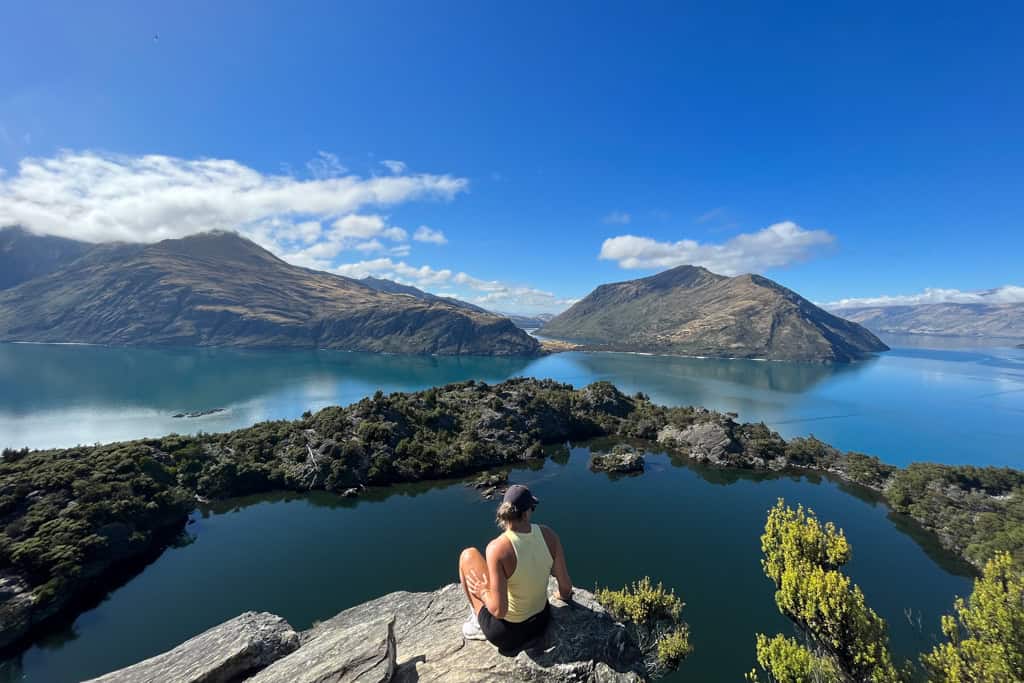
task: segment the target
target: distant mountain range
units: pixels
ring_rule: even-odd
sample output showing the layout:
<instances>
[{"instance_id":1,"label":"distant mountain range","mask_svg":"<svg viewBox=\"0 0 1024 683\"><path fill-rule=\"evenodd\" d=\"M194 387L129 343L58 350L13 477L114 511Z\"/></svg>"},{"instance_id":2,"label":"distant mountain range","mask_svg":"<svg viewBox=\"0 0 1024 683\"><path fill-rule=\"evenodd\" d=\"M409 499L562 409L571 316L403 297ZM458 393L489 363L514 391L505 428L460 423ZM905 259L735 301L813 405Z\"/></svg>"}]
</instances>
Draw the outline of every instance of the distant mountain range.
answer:
<instances>
[{"instance_id":1,"label":"distant mountain range","mask_svg":"<svg viewBox=\"0 0 1024 683\"><path fill-rule=\"evenodd\" d=\"M518 327L529 330L538 329L555 317L555 314L546 314L528 315L500 312L498 313L513 321Z\"/></svg>"},{"instance_id":2,"label":"distant mountain range","mask_svg":"<svg viewBox=\"0 0 1024 683\"><path fill-rule=\"evenodd\" d=\"M85 245L71 241L57 242L16 229L0 230L0 245L7 245L2 258L22 264L17 275L6 278L14 284L0 292L0 341L73 342L124 345L175 345L330 348L381 352L494 355L536 355L541 345L505 318L468 304L430 295L417 296L386 286L290 265L236 233L214 232L151 244Z\"/></svg>"},{"instance_id":3,"label":"distant mountain range","mask_svg":"<svg viewBox=\"0 0 1024 683\"><path fill-rule=\"evenodd\" d=\"M877 333L916 334L1010 338L1024 338L1024 303L936 303L927 304L892 306L862 306L831 309L838 315L861 324Z\"/></svg>"},{"instance_id":4,"label":"distant mountain range","mask_svg":"<svg viewBox=\"0 0 1024 683\"><path fill-rule=\"evenodd\" d=\"M538 335L577 343L592 349L780 360L852 361L889 348L872 333L857 324L828 313L787 288L759 275L722 276L696 266L681 266L650 277L602 286L540 328Z\"/></svg>"}]
</instances>

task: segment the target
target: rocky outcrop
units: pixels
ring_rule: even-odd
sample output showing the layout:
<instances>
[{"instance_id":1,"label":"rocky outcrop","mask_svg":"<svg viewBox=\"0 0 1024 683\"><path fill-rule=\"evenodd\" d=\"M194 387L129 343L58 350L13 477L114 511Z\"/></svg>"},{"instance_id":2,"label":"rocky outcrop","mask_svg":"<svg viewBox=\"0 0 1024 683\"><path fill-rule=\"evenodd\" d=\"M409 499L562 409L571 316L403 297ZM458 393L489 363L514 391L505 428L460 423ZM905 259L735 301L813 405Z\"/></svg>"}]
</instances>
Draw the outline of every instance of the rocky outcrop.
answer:
<instances>
[{"instance_id":1,"label":"rocky outcrop","mask_svg":"<svg viewBox=\"0 0 1024 683\"><path fill-rule=\"evenodd\" d=\"M134 665L94 679L88 683L231 683L244 680L250 675L293 652L299 647L299 636L283 618L267 613L248 612L212 628L169 651Z\"/></svg>"},{"instance_id":2,"label":"rocky outcrop","mask_svg":"<svg viewBox=\"0 0 1024 683\"><path fill-rule=\"evenodd\" d=\"M439 681L483 683L491 681L640 681L645 673L641 655L623 626L616 624L589 592L577 589L571 605L552 599L552 621L544 637L513 657L503 657L492 644L482 641L465 641L460 628L470 612L460 585L452 584L437 591L426 593L393 593L345 611L303 635L304 645L332 630L343 629L378 618L381 614L394 614L398 657L394 680L401 683Z\"/></svg>"},{"instance_id":3,"label":"rocky outcrop","mask_svg":"<svg viewBox=\"0 0 1024 683\"><path fill-rule=\"evenodd\" d=\"M211 232L149 245L132 244L100 245L64 266L0 292L0 341L75 342L126 345L229 346L333 349L416 354L537 355L541 345L506 318L441 298L426 299L376 289L353 279L288 264L250 241L232 233Z\"/></svg>"},{"instance_id":4,"label":"rocky outcrop","mask_svg":"<svg viewBox=\"0 0 1024 683\"><path fill-rule=\"evenodd\" d=\"M657 442L662 445L681 450L696 461L718 465L729 465L726 455L733 446L734 441L724 425L714 422L699 422L682 429L672 425L667 425L658 431Z\"/></svg>"},{"instance_id":5,"label":"rocky outcrop","mask_svg":"<svg viewBox=\"0 0 1024 683\"><path fill-rule=\"evenodd\" d=\"M396 666L396 640L394 632L395 617L387 616L372 621L356 623L346 627L322 629L316 636L308 638L298 650L274 663L250 679L249 683L384 683L392 680Z\"/></svg>"},{"instance_id":6,"label":"rocky outcrop","mask_svg":"<svg viewBox=\"0 0 1024 683\"><path fill-rule=\"evenodd\" d=\"M601 286L539 329L540 336L576 343L592 349L738 358L846 362L889 348L864 327L829 313L789 289L759 275L722 276L696 266L680 266L650 277Z\"/></svg>"},{"instance_id":7,"label":"rocky outcrop","mask_svg":"<svg viewBox=\"0 0 1024 683\"><path fill-rule=\"evenodd\" d=\"M164 654L94 680L105 683L156 681L163 683L221 682L280 683L407 683L418 682L483 683L508 681L622 683L646 680L643 657L624 626L615 622L587 591L577 589L571 605L552 598L552 620L545 634L513 657L502 656L490 642L465 640L460 629L468 614L467 600L459 584L452 584L428 593L395 592L342 612L301 635L301 641L280 617L250 612L214 628ZM260 655L243 655L254 641L266 643L260 653L276 653L273 661ZM230 671L227 662L248 666L261 663L261 672Z\"/></svg>"},{"instance_id":8,"label":"rocky outcrop","mask_svg":"<svg viewBox=\"0 0 1024 683\"><path fill-rule=\"evenodd\" d=\"M507 470L494 473L484 473L475 479L466 483L466 487L472 487L478 490L482 498L486 500L491 500L499 495L503 495L509 486L509 474Z\"/></svg>"},{"instance_id":9,"label":"rocky outcrop","mask_svg":"<svg viewBox=\"0 0 1024 683\"><path fill-rule=\"evenodd\" d=\"M599 453L592 454L589 463L589 468L593 471L600 471L612 474L632 474L644 472L645 462L643 456L633 448L627 445L621 444L615 446L610 453L603 454Z\"/></svg>"}]
</instances>

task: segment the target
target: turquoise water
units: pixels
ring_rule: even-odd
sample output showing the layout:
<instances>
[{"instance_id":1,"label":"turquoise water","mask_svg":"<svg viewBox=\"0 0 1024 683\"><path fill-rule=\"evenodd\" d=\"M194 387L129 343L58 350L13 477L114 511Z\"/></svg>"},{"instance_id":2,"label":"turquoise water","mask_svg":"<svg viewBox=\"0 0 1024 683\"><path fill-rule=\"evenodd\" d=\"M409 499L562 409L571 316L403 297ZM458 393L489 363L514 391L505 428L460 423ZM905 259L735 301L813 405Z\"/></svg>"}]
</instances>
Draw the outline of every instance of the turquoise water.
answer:
<instances>
[{"instance_id":1,"label":"turquoise water","mask_svg":"<svg viewBox=\"0 0 1024 683\"><path fill-rule=\"evenodd\" d=\"M911 657L933 644L941 613L950 609L954 595L971 591L961 567L941 552L930 555L914 538L914 525L889 513L869 495L829 481L799 477L765 477L673 464L666 455L648 456L648 471L641 476L614 480L586 469L587 448L574 448L570 457L548 460L540 467L513 471L512 480L527 483L541 500L537 519L554 527L561 535L575 584L592 589L596 584L618 586L646 574L676 589L687 603L684 613L692 628L695 652L671 681L736 681L753 666L754 632L792 632L775 608L772 588L759 567L759 538L767 509L780 497L809 506L843 526L855 550L849 570L877 611L889 622L895 652ZM246 610L266 610L282 615L300 630L345 608L396 589L430 590L454 580L458 552L467 545L482 547L493 534L494 503L482 501L473 489L450 483L400 487L354 501L328 495L260 497L238 501L196 514L191 544L169 549L153 564L67 627L3 666L6 680L69 681L100 674L171 648L194 634Z\"/></svg>"},{"instance_id":2,"label":"turquoise water","mask_svg":"<svg viewBox=\"0 0 1024 683\"><path fill-rule=\"evenodd\" d=\"M564 353L537 359L415 357L320 351L252 351L225 349L133 349L80 346L0 344L0 446L45 448L162 435L170 432L221 431L247 426L259 420L297 417L305 410L354 401L375 391L413 390L470 378L493 382L519 375L555 378L579 386L600 379L611 380L627 392L643 391L665 404L695 404L739 413L742 420L763 420L786 436L811 433L841 448L871 453L897 465L923 459L944 462L1024 466L1024 350L1008 348L919 348L920 338L889 340L893 350L869 361L850 365L831 365L662 357L605 353ZM224 412L199 418L175 419L173 413L224 407Z\"/></svg>"},{"instance_id":3,"label":"turquoise water","mask_svg":"<svg viewBox=\"0 0 1024 683\"><path fill-rule=\"evenodd\" d=\"M182 432L227 430L274 418L295 418L307 409L352 402L375 391L413 390L471 378L492 382L519 375L550 377L579 385L606 378L627 392L643 391L662 404L697 404L738 413L743 420L763 420L787 436L812 433L840 447L870 452L899 465L916 459L1024 467L1024 351L999 347L922 347L919 339L891 342L894 350L868 362L845 366L575 353L532 359L404 357L321 351L164 350L0 344L0 446L53 447ZM543 500L540 519L561 532L578 586L619 585L647 574L677 589L686 601L696 649L677 680L736 680L752 666L754 632L791 632L773 604L771 587L759 568L759 537L767 510L778 497L810 506L845 529L855 549L849 571L890 625L895 652L909 658L933 644L940 614L971 589L966 570L905 518L893 515L869 493L819 478L764 476L692 467L655 454L644 476L613 481L585 469L586 449L578 446L571 455L515 472L514 478L532 485ZM190 543L171 549L69 624L0 666L0 680L69 681L103 673L165 650L208 627L249 609L270 610L302 629L345 608L393 590L428 590L453 580L457 552L466 545L483 546L492 533L493 506L459 483L447 483L389 489L352 502L327 495L261 497L197 512ZM195 419L173 419L174 412L224 408L224 412Z\"/></svg>"}]
</instances>

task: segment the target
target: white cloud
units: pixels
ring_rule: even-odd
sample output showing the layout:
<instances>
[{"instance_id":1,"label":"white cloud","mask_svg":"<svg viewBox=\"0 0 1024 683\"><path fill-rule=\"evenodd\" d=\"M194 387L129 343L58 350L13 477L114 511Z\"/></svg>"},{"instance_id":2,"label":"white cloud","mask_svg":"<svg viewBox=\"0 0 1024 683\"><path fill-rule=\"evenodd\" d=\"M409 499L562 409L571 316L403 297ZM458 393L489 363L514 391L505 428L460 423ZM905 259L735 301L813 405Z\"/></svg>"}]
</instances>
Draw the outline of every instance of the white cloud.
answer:
<instances>
[{"instance_id":1,"label":"white cloud","mask_svg":"<svg viewBox=\"0 0 1024 683\"><path fill-rule=\"evenodd\" d=\"M365 215L351 214L337 220L332 225L334 235L341 238L349 237L356 238L369 238L379 235L385 228L386 224L384 218L378 215Z\"/></svg>"},{"instance_id":2,"label":"white cloud","mask_svg":"<svg viewBox=\"0 0 1024 683\"><path fill-rule=\"evenodd\" d=\"M677 242L660 242L650 238L626 235L605 239L598 258L617 261L621 268L632 269L667 268L685 264L703 266L714 272L729 275L751 272L757 272L806 260L817 250L834 242L834 236L823 230L805 230L795 223L787 221L774 224L757 232L740 234L721 244L700 243L694 240L685 239Z\"/></svg>"},{"instance_id":3,"label":"white cloud","mask_svg":"<svg viewBox=\"0 0 1024 683\"><path fill-rule=\"evenodd\" d=\"M875 297L849 298L823 304L825 308L836 309L858 307L880 307L948 303L970 303L995 304L1024 303L1024 286L1006 285L995 289L972 292L967 292L956 289L926 288L922 293L907 295L884 295Z\"/></svg>"},{"instance_id":4,"label":"white cloud","mask_svg":"<svg viewBox=\"0 0 1024 683\"><path fill-rule=\"evenodd\" d=\"M343 175L347 170L340 162L336 155L323 151L319 151L317 157L307 163L307 168L315 179L325 179L337 177Z\"/></svg>"},{"instance_id":5,"label":"white cloud","mask_svg":"<svg viewBox=\"0 0 1024 683\"><path fill-rule=\"evenodd\" d=\"M395 160L384 160L380 163L387 168L391 173L396 175L404 173L408 167L404 162Z\"/></svg>"},{"instance_id":6,"label":"white cloud","mask_svg":"<svg viewBox=\"0 0 1024 683\"><path fill-rule=\"evenodd\" d=\"M607 224L619 224L623 225L631 223L631 216L629 213L620 211L613 211L605 216L602 220Z\"/></svg>"},{"instance_id":7,"label":"white cloud","mask_svg":"<svg viewBox=\"0 0 1024 683\"><path fill-rule=\"evenodd\" d=\"M359 278L370 276L388 279L469 301L488 308L495 307L524 312L543 312L560 311L575 303L577 299L560 298L550 292L523 285L511 285L499 281L476 278L464 272L454 272L449 269L436 269L426 265L417 267L389 258L378 258L338 266L333 271L348 277Z\"/></svg>"},{"instance_id":8,"label":"white cloud","mask_svg":"<svg viewBox=\"0 0 1024 683\"><path fill-rule=\"evenodd\" d=\"M214 229L236 230L265 246L276 245L278 254L294 251L287 246L295 224L318 222L328 225L368 207L387 207L418 199L450 199L468 188L468 180L448 175L421 174L363 178L355 175L338 175L345 171L334 156L324 153L310 165L314 178L301 179L286 175L267 175L227 158L190 160L160 155L135 157L87 152L64 151L51 158L25 158L13 174L0 176L0 225L20 224L36 232L96 242L108 241L153 242Z\"/></svg>"},{"instance_id":9,"label":"white cloud","mask_svg":"<svg viewBox=\"0 0 1024 683\"><path fill-rule=\"evenodd\" d=\"M448 240L442 231L433 229L426 225L422 225L414 232L413 239L417 241L438 244L446 244Z\"/></svg>"}]
</instances>

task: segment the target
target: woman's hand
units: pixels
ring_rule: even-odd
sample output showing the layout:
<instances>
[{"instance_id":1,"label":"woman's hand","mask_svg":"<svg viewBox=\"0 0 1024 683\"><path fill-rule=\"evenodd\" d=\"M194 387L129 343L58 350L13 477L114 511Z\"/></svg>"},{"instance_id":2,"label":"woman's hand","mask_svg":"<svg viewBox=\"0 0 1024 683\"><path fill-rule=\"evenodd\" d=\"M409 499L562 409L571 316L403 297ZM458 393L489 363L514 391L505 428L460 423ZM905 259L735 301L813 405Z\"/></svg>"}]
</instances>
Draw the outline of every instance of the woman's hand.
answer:
<instances>
[{"instance_id":1,"label":"woman's hand","mask_svg":"<svg viewBox=\"0 0 1024 683\"><path fill-rule=\"evenodd\" d=\"M478 571L472 570L466 576L466 585L471 594L475 596L483 602L485 596L489 591L488 577L481 574Z\"/></svg>"}]
</instances>

